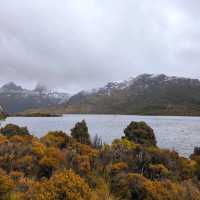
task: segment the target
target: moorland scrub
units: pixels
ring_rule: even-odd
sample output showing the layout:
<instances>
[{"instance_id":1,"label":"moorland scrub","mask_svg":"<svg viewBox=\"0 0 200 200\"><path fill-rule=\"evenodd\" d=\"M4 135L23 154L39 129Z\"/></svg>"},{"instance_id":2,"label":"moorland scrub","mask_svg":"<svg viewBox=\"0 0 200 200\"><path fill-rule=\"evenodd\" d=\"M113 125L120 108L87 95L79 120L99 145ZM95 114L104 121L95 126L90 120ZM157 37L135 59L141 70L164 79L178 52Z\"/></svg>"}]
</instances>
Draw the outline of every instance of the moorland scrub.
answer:
<instances>
[{"instance_id":1,"label":"moorland scrub","mask_svg":"<svg viewBox=\"0 0 200 200\"><path fill-rule=\"evenodd\" d=\"M61 131L51 132L47 133L43 138L37 138L30 134L27 128L10 124L0 129L0 199L5 200L112 200L196 200L200 199L200 151L197 147L190 159L179 156L177 152L158 148L153 129L143 122L132 122L127 126L121 139L116 139L110 145L102 143L101 139L97 136L93 139L91 139L86 122L83 121L76 124L69 135Z\"/></svg>"}]
</instances>

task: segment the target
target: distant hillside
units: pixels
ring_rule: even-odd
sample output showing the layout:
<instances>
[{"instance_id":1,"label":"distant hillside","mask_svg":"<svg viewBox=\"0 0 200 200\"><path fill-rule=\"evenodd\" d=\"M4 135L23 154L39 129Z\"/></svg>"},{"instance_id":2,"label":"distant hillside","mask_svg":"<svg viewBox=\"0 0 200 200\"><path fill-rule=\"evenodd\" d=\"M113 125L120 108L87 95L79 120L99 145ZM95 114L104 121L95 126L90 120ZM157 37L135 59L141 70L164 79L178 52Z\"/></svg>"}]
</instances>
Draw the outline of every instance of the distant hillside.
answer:
<instances>
[{"instance_id":1,"label":"distant hillside","mask_svg":"<svg viewBox=\"0 0 200 200\"><path fill-rule=\"evenodd\" d=\"M157 115L200 115L200 82L198 79L194 79L174 77L169 77L162 74L157 76L148 74L144 74L121 83L115 82L108 83L105 87L96 90L88 91L83 91L71 97L66 104L63 112L68 113L85 113L108 114L134 114Z\"/></svg>"},{"instance_id":2,"label":"distant hillside","mask_svg":"<svg viewBox=\"0 0 200 200\"><path fill-rule=\"evenodd\" d=\"M39 85L33 90L24 89L20 86L17 86L15 83L11 82L7 84L6 84L0 88L0 103L3 107L7 113L13 113L25 111L25 110L30 109L43 107L47 107L58 106L65 102L69 99L69 94L56 92L47 90L46 88L40 85Z\"/></svg>"}]
</instances>

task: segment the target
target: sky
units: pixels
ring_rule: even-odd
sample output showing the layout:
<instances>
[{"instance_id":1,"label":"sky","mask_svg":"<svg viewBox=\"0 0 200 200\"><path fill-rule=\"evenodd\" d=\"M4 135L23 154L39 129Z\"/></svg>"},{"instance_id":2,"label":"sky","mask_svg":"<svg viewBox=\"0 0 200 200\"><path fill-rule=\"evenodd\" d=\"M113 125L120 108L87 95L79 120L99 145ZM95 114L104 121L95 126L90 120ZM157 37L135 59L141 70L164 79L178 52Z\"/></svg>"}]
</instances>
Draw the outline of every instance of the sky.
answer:
<instances>
[{"instance_id":1,"label":"sky","mask_svg":"<svg viewBox=\"0 0 200 200\"><path fill-rule=\"evenodd\" d=\"M66 91L72 93L85 89L89 89L102 86L111 81L120 81L145 73L158 74L163 73L168 75L200 78L200 0L194 0L83 0L0 0L0 85L12 81L16 82L26 88L33 88L38 82L47 86L52 89L56 89Z\"/></svg>"}]
</instances>

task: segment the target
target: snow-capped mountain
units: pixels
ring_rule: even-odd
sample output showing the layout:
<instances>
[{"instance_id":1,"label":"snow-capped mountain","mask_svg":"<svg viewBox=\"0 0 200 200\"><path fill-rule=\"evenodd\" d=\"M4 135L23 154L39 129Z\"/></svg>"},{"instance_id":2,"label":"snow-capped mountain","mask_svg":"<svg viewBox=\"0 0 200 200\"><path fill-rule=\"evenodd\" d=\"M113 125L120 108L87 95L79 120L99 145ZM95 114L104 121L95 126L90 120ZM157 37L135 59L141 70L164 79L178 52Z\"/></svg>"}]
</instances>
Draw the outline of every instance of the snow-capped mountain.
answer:
<instances>
[{"instance_id":1,"label":"snow-capped mountain","mask_svg":"<svg viewBox=\"0 0 200 200\"><path fill-rule=\"evenodd\" d=\"M94 94L103 95L112 95L110 94L114 91L125 90L129 88L129 87L133 87L135 86L139 88L147 88L150 86L158 84L163 85L161 86L172 84L177 84L181 86L181 85L200 86L200 81L197 79L191 79L189 78L172 76L170 77L163 74L156 75L152 74L143 74L133 78L128 78L130 79L120 82L110 82L103 87L96 89L82 91L78 94L82 94L83 96L88 95L96 95Z\"/></svg>"},{"instance_id":2,"label":"snow-capped mountain","mask_svg":"<svg viewBox=\"0 0 200 200\"><path fill-rule=\"evenodd\" d=\"M197 79L192 79L188 78L171 76L172 77L167 76L163 74L158 75L148 74L143 74L131 79L121 82L111 82L103 87L98 89L94 89L90 91L83 91L71 97L65 107L65 112L70 113L99 113L103 114L107 113L112 114L147 114L170 115L200 115L200 81Z\"/></svg>"},{"instance_id":3,"label":"snow-capped mountain","mask_svg":"<svg viewBox=\"0 0 200 200\"><path fill-rule=\"evenodd\" d=\"M31 90L25 89L20 86L19 86L12 82L11 82L4 85L0 88L0 104L5 108L6 112L11 113L25 111L23 110L35 108L46 107L56 106L61 104L65 102L69 99L70 95L66 93L59 93L61 92L53 91L49 90L42 86L38 86L33 90Z\"/></svg>"},{"instance_id":4,"label":"snow-capped mountain","mask_svg":"<svg viewBox=\"0 0 200 200\"><path fill-rule=\"evenodd\" d=\"M6 112L12 113L15 112L20 112L28 109L41 108L49 108L44 110L51 111L51 107L54 112L59 111L59 113L81 113L104 114L134 114L169 115L200 115L200 81L197 79L184 78L184 77L167 76L163 74L158 75L148 74L143 74L136 77L130 78L128 80L119 82L110 82L103 87L86 91L82 91L70 97L69 94L49 90L40 84L33 90L27 90L13 83L8 83L0 88L0 104L5 108Z\"/></svg>"}]
</instances>

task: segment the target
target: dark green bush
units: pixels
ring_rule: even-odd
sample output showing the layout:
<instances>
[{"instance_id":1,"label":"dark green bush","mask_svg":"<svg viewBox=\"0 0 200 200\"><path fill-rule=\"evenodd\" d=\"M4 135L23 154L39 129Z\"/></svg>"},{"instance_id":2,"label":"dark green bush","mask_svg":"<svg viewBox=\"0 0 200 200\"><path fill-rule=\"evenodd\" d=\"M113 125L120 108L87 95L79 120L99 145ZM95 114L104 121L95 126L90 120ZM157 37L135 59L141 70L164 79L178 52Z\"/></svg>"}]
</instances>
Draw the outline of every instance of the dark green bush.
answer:
<instances>
[{"instance_id":1,"label":"dark green bush","mask_svg":"<svg viewBox=\"0 0 200 200\"><path fill-rule=\"evenodd\" d=\"M29 131L28 131L27 127L20 127L16 125L12 124L7 124L6 126L0 129L0 133L5 136L10 137L14 136L15 135L23 135L21 136L26 135L30 135Z\"/></svg>"},{"instance_id":2,"label":"dark green bush","mask_svg":"<svg viewBox=\"0 0 200 200\"><path fill-rule=\"evenodd\" d=\"M72 129L71 130L71 136L79 142L83 144L85 144L90 145L91 143L90 136L89 134L87 125L85 121L84 120L81 122L76 123L74 128Z\"/></svg>"},{"instance_id":3,"label":"dark green bush","mask_svg":"<svg viewBox=\"0 0 200 200\"><path fill-rule=\"evenodd\" d=\"M156 146L156 140L155 135L153 129L144 122L131 122L128 126L124 131L125 135L125 138L134 142L137 144L151 145Z\"/></svg>"}]
</instances>

